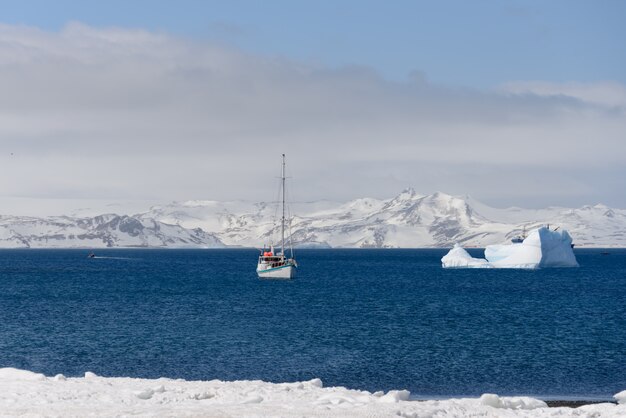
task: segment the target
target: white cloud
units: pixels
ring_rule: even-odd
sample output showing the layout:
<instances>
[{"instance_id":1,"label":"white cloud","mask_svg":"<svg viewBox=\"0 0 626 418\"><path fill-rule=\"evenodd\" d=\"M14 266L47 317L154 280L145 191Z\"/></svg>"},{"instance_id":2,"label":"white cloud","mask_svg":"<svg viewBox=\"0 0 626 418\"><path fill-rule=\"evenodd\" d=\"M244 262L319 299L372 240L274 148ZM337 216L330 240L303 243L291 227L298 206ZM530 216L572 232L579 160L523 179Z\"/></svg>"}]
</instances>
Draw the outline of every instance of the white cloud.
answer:
<instances>
[{"instance_id":1,"label":"white cloud","mask_svg":"<svg viewBox=\"0 0 626 418\"><path fill-rule=\"evenodd\" d=\"M20 26L0 26L0 197L91 199L271 199L275 188L267 183L277 173L280 153L287 152L300 199L328 198L345 199L363 195L386 197L409 185L423 192L438 190L464 193L521 206L589 201L589 190L600 189L607 175L626 177L624 86L615 83L592 85L511 84L499 91L482 91L431 85L423 74L404 83L386 81L371 69L359 67L330 69L277 57L257 56L232 49L141 30L97 29L73 22L57 34ZM626 205L620 190L607 190L597 197L610 204ZM575 181L558 173L568 173L574 168L579 175Z\"/></svg>"}]
</instances>

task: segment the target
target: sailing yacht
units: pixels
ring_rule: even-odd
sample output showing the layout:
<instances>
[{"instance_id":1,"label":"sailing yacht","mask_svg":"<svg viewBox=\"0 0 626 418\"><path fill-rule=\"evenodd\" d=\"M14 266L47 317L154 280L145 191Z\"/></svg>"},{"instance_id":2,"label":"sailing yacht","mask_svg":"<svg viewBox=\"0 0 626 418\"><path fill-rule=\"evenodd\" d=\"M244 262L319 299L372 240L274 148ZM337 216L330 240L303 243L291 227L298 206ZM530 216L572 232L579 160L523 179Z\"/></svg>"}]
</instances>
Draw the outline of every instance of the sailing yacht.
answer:
<instances>
[{"instance_id":1,"label":"sailing yacht","mask_svg":"<svg viewBox=\"0 0 626 418\"><path fill-rule=\"evenodd\" d=\"M261 251L258 261L257 268L257 273L260 278L285 279L291 279L295 277L297 266L296 260L293 256L293 249L291 243L291 237L289 237L290 249L290 257L286 258L285 247L285 179L285 154L282 154L281 187L282 214L281 219L281 241L280 252L275 251L274 246L270 246L269 250L264 247Z\"/></svg>"}]
</instances>

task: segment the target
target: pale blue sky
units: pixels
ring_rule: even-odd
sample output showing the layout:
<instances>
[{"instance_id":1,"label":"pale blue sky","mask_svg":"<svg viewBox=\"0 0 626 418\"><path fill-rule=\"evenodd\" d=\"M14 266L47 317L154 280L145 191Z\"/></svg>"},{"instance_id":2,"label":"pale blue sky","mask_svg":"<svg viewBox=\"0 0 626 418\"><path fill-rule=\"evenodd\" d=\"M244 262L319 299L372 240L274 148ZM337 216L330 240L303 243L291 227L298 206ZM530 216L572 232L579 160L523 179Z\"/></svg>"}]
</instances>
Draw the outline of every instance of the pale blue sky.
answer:
<instances>
[{"instance_id":1,"label":"pale blue sky","mask_svg":"<svg viewBox=\"0 0 626 418\"><path fill-rule=\"evenodd\" d=\"M585 82L611 80L626 83L626 1L615 0L451 1L383 1L349 0L338 1L240 0L219 1L199 0L158 1L142 0L55 0L1 1L1 22L9 24L21 24L57 31L70 21L78 21L96 27L114 26L162 31L189 38L214 40L252 52L281 56L331 67L340 67L352 65L372 67L388 79L403 80L414 70L424 73L430 82L473 87L492 87L508 81L537 80L560 82L578 81Z\"/></svg>"}]
</instances>

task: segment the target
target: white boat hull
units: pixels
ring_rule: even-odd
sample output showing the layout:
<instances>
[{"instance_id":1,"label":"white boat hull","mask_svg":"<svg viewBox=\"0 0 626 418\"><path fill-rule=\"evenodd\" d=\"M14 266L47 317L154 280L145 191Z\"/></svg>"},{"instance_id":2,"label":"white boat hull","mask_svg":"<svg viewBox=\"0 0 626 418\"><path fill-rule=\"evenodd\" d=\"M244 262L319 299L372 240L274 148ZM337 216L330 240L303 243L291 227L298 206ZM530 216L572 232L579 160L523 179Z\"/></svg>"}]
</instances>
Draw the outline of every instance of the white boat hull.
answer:
<instances>
[{"instance_id":1,"label":"white boat hull","mask_svg":"<svg viewBox=\"0 0 626 418\"><path fill-rule=\"evenodd\" d=\"M258 267L257 271L259 278L284 279L291 279L295 277L296 271L296 266L292 265L286 265L275 268L259 269Z\"/></svg>"}]
</instances>

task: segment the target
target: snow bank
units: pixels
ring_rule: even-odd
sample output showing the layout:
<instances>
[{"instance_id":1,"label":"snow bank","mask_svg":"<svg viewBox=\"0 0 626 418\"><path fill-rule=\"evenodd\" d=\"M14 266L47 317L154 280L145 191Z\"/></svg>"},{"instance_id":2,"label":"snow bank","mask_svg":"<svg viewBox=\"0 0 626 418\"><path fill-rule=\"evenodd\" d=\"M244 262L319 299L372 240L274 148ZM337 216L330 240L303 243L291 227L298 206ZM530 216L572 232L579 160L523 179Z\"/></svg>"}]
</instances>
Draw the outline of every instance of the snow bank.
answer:
<instances>
[{"instance_id":1,"label":"snow bank","mask_svg":"<svg viewBox=\"0 0 626 418\"><path fill-rule=\"evenodd\" d=\"M0 380L5 381L39 381L46 380L46 377L42 374L32 372L13 368L2 368L0 371Z\"/></svg>"},{"instance_id":2,"label":"snow bank","mask_svg":"<svg viewBox=\"0 0 626 418\"><path fill-rule=\"evenodd\" d=\"M480 398L481 404L502 409L531 410L541 408L547 408L547 404L543 401L528 397L503 397L493 394L483 394Z\"/></svg>"},{"instance_id":3,"label":"snow bank","mask_svg":"<svg viewBox=\"0 0 626 418\"><path fill-rule=\"evenodd\" d=\"M522 243L506 245L490 245L485 248L485 259L473 258L462 248L457 243L451 251L442 258L442 267L447 268L456 268L460 267L467 268L483 267L504 268L524 268L529 269L551 267L579 267L571 246L572 239L566 230L554 231L545 227L541 227L530 232L526 239Z\"/></svg>"},{"instance_id":4,"label":"snow bank","mask_svg":"<svg viewBox=\"0 0 626 418\"><path fill-rule=\"evenodd\" d=\"M410 401L406 390L373 393L339 387L324 387L319 379L303 382L274 384L260 381L191 381L167 379L104 378L88 372L82 378L52 378L27 371L7 368L0 370L0 416L56 416L71 417L94 416L133 416L272 417L387 417L391 416L410 417L556 417L626 417L625 391L614 396L621 401L619 405L610 403L591 405L576 409L566 408L548 408L543 401L525 397L502 397L492 394L486 394L479 398L420 401Z\"/></svg>"}]
</instances>

